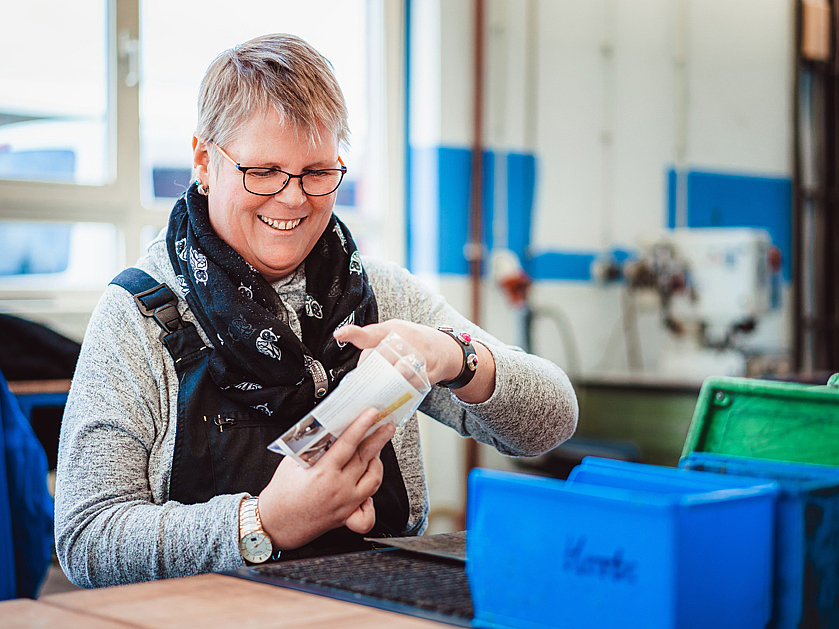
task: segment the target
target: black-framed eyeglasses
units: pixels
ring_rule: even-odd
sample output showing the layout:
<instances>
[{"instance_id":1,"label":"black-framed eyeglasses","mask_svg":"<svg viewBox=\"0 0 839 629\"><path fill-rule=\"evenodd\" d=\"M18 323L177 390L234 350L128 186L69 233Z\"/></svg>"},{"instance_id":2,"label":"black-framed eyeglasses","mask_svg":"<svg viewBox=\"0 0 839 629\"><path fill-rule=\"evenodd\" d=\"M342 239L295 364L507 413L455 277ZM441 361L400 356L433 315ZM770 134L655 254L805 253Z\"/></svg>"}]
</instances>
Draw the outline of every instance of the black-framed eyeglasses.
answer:
<instances>
[{"instance_id":1,"label":"black-framed eyeglasses","mask_svg":"<svg viewBox=\"0 0 839 629\"><path fill-rule=\"evenodd\" d=\"M316 197L329 195L337 189L347 171L347 167L339 157L340 168L310 170L297 175L286 172L277 168L243 167L213 141L211 141L221 155L231 162L243 174L243 187L250 193L261 196L273 196L283 191L287 186L290 180L295 178L300 179L302 191L308 196Z\"/></svg>"}]
</instances>

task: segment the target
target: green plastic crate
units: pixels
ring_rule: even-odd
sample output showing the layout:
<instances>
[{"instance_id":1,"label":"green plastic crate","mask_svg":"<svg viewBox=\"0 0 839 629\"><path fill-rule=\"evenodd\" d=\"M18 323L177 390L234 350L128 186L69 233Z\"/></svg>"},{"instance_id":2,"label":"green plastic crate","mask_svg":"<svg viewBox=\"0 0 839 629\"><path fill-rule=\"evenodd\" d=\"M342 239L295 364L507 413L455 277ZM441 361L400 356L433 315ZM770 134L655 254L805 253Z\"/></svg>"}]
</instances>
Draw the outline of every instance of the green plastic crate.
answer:
<instances>
[{"instance_id":1,"label":"green plastic crate","mask_svg":"<svg viewBox=\"0 0 839 629\"><path fill-rule=\"evenodd\" d=\"M703 383L682 454L683 458L692 452L703 452L774 460L827 465L839 465L839 374L834 374L826 386L805 385L793 383L743 378L719 377L709 378Z\"/></svg>"}]
</instances>

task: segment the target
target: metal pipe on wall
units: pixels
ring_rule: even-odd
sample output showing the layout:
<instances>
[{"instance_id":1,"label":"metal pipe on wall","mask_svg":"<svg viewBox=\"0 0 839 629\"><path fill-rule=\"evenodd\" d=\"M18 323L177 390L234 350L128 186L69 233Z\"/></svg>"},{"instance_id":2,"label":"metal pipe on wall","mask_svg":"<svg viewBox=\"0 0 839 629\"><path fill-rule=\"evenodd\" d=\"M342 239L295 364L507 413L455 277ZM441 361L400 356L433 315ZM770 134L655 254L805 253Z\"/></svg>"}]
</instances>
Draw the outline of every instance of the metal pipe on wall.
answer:
<instances>
[{"instance_id":1,"label":"metal pipe on wall","mask_svg":"<svg viewBox=\"0 0 839 629\"><path fill-rule=\"evenodd\" d=\"M483 228L483 152L484 82L484 52L485 0L474 0L474 25L473 112L473 137L471 165L470 237L466 253L469 264L471 310L470 318L477 325L481 325L481 296L482 268L484 255L482 238ZM465 464L465 478L470 470L480 465L479 444L470 438L466 441Z\"/></svg>"},{"instance_id":2,"label":"metal pipe on wall","mask_svg":"<svg viewBox=\"0 0 839 629\"><path fill-rule=\"evenodd\" d=\"M800 58L802 9L800 3L796 1L794 11L794 49L793 112L793 178L792 213L792 274L793 326L793 367L796 372L800 371L804 365L804 338L805 334L801 314L803 310L803 292L802 288L804 255L802 249L802 193L801 116L801 100L800 87L802 79L801 59Z\"/></svg>"},{"instance_id":3,"label":"metal pipe on wall","mask_svg":"<svg viewBox=\"0 0 839 629\"><path fill-rule=\"evenodd\" d=\"M800 0L795 3L795 64L793 110L793 309L793 367L796 372L821 379L823 375L839 368L839 253L836 243L839 233L839 200L839 127L835 121L839 107L838 56L836 38L837 0Z\"/></svg>"}]
</instances>

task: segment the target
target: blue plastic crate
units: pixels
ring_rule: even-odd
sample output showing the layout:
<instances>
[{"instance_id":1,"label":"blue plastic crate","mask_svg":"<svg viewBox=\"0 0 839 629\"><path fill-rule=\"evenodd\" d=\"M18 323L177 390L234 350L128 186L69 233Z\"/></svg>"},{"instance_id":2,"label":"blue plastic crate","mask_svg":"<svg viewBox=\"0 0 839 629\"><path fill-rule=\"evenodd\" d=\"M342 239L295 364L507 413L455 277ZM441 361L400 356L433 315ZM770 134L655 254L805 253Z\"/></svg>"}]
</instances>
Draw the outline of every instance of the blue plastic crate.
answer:
<instances>
[{"instance_id":1,"label":"blue plastic crate","mask_svg":"<svg viewBox=\"0 0 839 629\"><path fill-rule=\"evenodd\" d=\"M599 473L600 482L564 481L495 471L474 470L469 477L467 572L475 610L474 627L513 627L531 629L553 627L697 628L706 629L765 627L771 613L771 583L776 485L695 472L667 469L665 473L627 481L620 470L611 471L617 486L608 486L608 473Z\"/></svg>"},{"instance_id":2,"label":"blue plastic crate","mask_svg":"<svg viewBox=\"0 0 839 629\"><path fill-rule=\"evenodd\" d=\"M691 453L680 461L680 468L775 480L780 489L777 507L776 532L776 559L774 593L773 626L777 629L797 629L807 627L839 627L839 467L832 466L773 461L708 453Z\"/></svg>"}]
</instances>

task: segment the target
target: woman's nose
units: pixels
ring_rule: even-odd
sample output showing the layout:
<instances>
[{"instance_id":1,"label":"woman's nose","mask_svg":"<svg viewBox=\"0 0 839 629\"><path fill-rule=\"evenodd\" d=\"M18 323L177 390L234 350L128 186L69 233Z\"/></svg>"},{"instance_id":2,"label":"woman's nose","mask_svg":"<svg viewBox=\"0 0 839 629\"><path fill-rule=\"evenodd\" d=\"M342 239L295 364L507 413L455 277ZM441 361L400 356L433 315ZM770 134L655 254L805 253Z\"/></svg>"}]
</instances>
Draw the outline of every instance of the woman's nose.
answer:
<instances>
[{"instance_id":1,"label":"woman's nose","mask_svg":"<svg viewBox=\"0 0 839 629\"><path fill-rule=\"evenodd\" d=\"M291 178L283 190L276 194L274 198L285 205L292 207L297 207L305 203L307 197L302 188L302 181L298 178Z\"/></svg>"}]
</instances>

